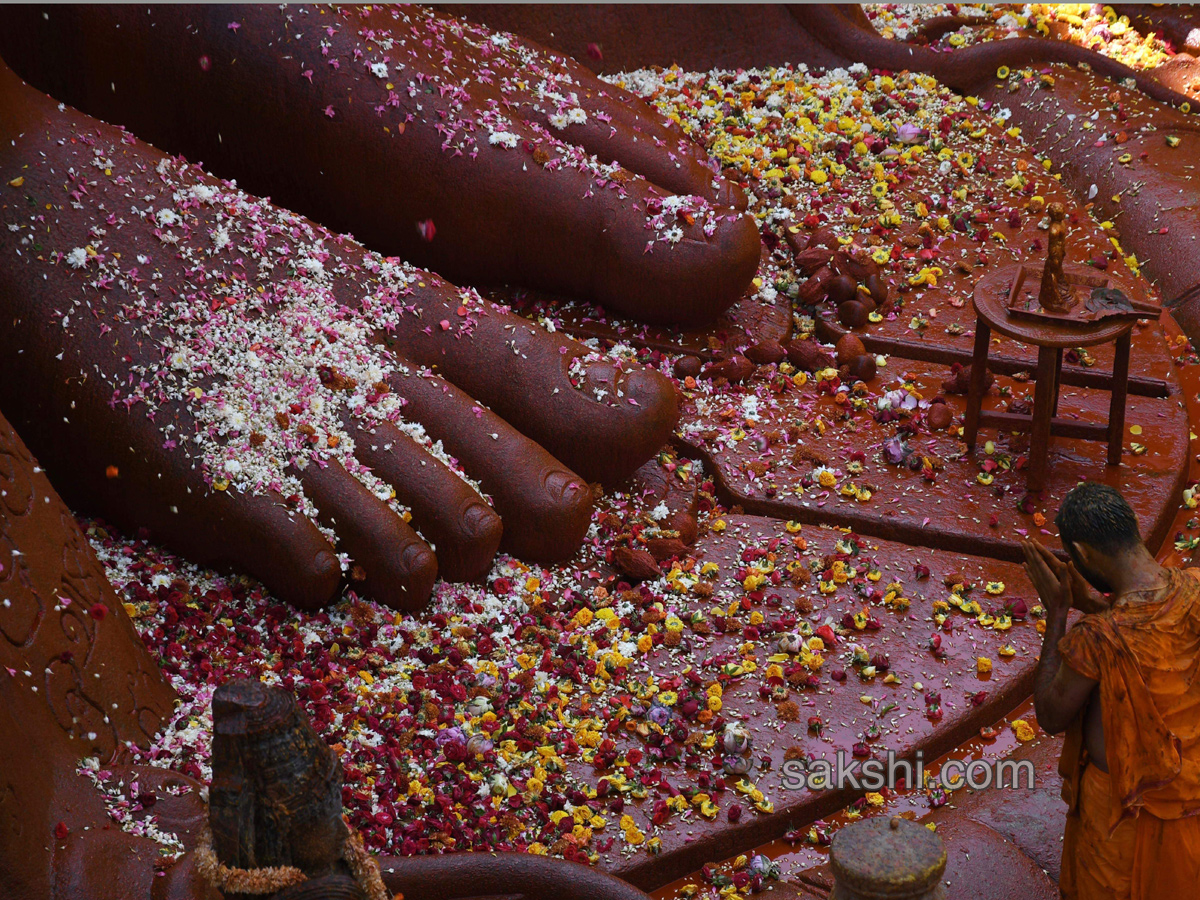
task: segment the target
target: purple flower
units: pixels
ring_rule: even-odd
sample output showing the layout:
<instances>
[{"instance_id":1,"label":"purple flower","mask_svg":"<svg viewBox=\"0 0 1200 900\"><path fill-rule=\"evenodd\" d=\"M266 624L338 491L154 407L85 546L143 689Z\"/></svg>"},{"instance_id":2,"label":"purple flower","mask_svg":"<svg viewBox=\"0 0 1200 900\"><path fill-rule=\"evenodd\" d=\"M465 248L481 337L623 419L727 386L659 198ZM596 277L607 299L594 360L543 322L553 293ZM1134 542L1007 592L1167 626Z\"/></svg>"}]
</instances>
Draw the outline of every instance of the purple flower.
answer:
<instances>
[{"instance_id":1,"label":"purple flower","mask_svg":"<svg viewBox=\"0 0 1200 900\"><path fill-rule=\"evenodd\" d=\"M660 727L665 727L670 720L671 716L670 710L663 706L657 704L652 706L646 717L654 724Z\"/></svg>"},{"instance_id":2,"label":"purple flower","mask_svg":"<svg viewBox=\"0 0 1200 900\"><path fill-rule=\"evenodd\" d=\"M899 436L895 436L886 440L883 445L883 452L885 460L892 465L901 465L911 452Z\"/></svg>"}]
</instances>

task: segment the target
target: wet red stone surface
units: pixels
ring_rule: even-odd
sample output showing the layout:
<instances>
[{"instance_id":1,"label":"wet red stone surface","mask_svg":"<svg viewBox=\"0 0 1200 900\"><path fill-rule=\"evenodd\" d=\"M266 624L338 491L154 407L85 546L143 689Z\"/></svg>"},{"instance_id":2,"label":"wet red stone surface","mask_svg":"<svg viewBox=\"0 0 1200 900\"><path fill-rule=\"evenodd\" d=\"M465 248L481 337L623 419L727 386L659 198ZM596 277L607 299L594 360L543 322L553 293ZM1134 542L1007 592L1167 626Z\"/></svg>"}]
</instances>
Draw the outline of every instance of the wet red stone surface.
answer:
<instances>
[{"instance_id":1,"label":"wet red stone surface","mask_svg":"<svg viewBox=\"0 0 1200 900\"><path fill-rule=\"evenodd\" d=\"M967 765L974 760L1028 762L1033 770L1032 790L1023 769L1018 787L972 789L966 785L944 793L945 801L932 799L937 790L900 790L859 800L849 807L753 851L774 862L779 870L779 882L766 882L767 896L827 897L832 879L827 866L829 842L838 829L864 818L899 815L934 827L947 843L949 897L1013 897L1038 887L1048 893L1031 892L1028 896L1057 897L1053 884L1058 875L1065 806L1060 800L1061 780L1056 771L1062 741L1036 729L1031 703L1024 702L992 726L996 737L973 737L927 765L926 774L935 783L943 775L942 765L950 758ZM655 891L658 898L686 897L693 886L713 884L748 868L750 855L731 856ZM1011 723L1018 720L1034 725L1034 737L1025 743L1017 740ZM986 871L988 878L981 880L992 893L971 893L978 885L969 886L968 876Z\"/></svg>"},{"instance_id":2,"label":"wet red stone surface","mask_svg":"<svg viewBox=\"0 0 1200 900\"><path fill-rule=\"evenodd\" d=\"M969 596L985 609L1004 607L1022 597L1031 608L1035 601L1019 566L940 551L906 548L873 539L852 538L834 529L805 527L791 534L782 522L741 516L720 516L725 529L702 540L697 568L708 562L743 575L745 551L766 551L778 573L796 559L806 564L835 555L858 573L827 595L821 593L819 574L799 588L788 583L767 587L762 606L755 601L743 616L762 610L768 630L774 623L798 620L778 630L839 625L845 617L866 611L869 621L861 632L852 621L824 656L813 687L791 685L804 670L773 680L768 673L773 661L786 673L796 669L796 654L753 654L754 672L730 685L722 696L724 721L739 724L750 734L753 767L740 791L736 779L726 776L727 790L712 793L719 807L712 823L693 813L660 832L661 855L649 858L643 853L602 857L601 865L636 883L648 886L738 848L746 849L846 805L856 791L789 792L782 784L784 756L832 759L838 751L851 755L860 741L881 759L888 749L909 758L919 749L927 759L945 752L1014 705L1028 692L1040 642L1031 617L1002 632L982 626L973 618L954 610L940 629L931 619L935 603L952 595L946 582L974 584ZM715 664L746 666L744 625L731 634L712 636L687 634L677 650L653 650L645 664L660 680L683 672L688 663L710 671ZM892 611L882 602L887 584L898 581L911 605L906 611ZM770 815L752 816L744 789L752 783L775 808ZM889 668L865 679L851 662L857 644L862 662L885 659ZM977 674L979 656L993 662L991 675ZM812 611L797 615L797 597L812 603ZM936 633L940 657L929 646ZM1012 647L1012 657L1000 655L1004 646ZM879 733L863 742L873 725ZM695 605L710 612L713 603Z\"/></svg>"},{"instance_id":3,"label":"wet red stone surface","mask_svg":"<svg viewBox=\"0 0 1200 900\"><path fill-rule=\"evenodd\" d=\"M1049 524L1064 494L1081 479L1101 480L1122 490L1138 513L1143 531L1153 543L1165 537L1178 504L1187 452L1188 422L1177 398L1129 397L1123 465L1107 467L1104 443L1056 438L1051 448L1050 483L1043 495L1026 497L1024 465L1029 438L983 430L975 454L965 454L957 435L922 429L903 441L913 466L884 462L885 442L897 440L899 426L910 425L915 416L899 417L888 423L873 415L881 396L908 383L921 398L933 398L952 373L948 368L891 358L884 372L896 381L873 384L860 400L868 409L852 411L855 397L844 403L812 384L775 395L766 377L756 377L745 386L759 420L747 423L744 398L696 395L686 407L682 442L691 452L715 465L727 502L756 513L813 522L852 524L857 529L915 543L964 548L996 557L1018 560L1020 537L1033 533L1056 547L1056 536ZM1105 392L1063 387L1060 415L1086 422L1106 423L1110 396ZM983 408L1003 409L1032 399L1033 384L1001 376ZM949 395L945 399L959 423L965 407L964 397ZM813 471L833 470L835 483L823 488ZM853 487L871 489L869 501L841 491ZM1147 449L1134 456L1134 443Z\"/></svg>"}]
</instances>

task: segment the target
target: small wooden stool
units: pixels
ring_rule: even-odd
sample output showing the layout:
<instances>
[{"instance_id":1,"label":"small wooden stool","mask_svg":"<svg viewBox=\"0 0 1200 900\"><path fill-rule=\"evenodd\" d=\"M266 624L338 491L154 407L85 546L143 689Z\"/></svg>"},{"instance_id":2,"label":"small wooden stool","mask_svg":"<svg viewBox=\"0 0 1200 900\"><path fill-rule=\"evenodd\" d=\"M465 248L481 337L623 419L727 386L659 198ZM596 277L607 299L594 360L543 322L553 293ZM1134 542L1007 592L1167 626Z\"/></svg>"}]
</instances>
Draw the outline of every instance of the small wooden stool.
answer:
<instances>
[{"instance_id":1,"label":"small wooden stool","mask_svg":"<svg viewBox=\"0 0 1200 900\"><path fill-rule=\"evenodd\" d=\"M980 426L993 426L1005 431L1031 432L1027 485L1030 492L1045 488L1050 440L1052 436L1108 442L1108 465L1119 465L1122 449L1132 329L1135 321L1128 317L1113 317L1093 323L1071 323L1010 316L1008 310L1010 272L1000 271L981 279L973 295L977 321L963 440L969 449L974 449ZM1116 341L1113 371L1105 386L1112 392L1107 424L1084 423L1057 417L1063 349L1098 345ZM992 330L1038 349L1033 415L981 410Z\"/></svg>"}]
</instances>

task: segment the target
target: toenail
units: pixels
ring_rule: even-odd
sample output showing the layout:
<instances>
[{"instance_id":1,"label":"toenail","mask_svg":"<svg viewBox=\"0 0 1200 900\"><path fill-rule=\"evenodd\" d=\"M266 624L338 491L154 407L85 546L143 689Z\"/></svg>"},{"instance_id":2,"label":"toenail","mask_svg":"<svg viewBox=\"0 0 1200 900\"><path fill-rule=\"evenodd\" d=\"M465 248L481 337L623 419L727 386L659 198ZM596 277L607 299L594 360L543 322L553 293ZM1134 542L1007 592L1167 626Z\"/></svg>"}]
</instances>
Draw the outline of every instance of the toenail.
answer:
<instances>
[{"instance_id":1,"label":"toenail","mask_svg":"<svg viewBox=\"0 0 1200 900\"><path fill-rule=\"evenodd\" d=\"M483 503L475 502L468 507L463 516L464 530L471 536L476 538L484 536L490 528L495 515L492 509Z\"/></svg>"},{"instance_id":2,"label":"toenail","mask_svg":"<svg viewBox=\"0 0 1200 900\"><path fill-rule=\"evenodd\" d=\"M340 567L337 559L333 552L324 549L317 552L313 558L313 577L319 580L340 572Z\"/></svg>"},{"instance_id":3,"label":"toenail","mask_svg":"<svg viewBox=\"0 0 1200 900\"><path fill-rule=\"evenodd\" d=\"M400 561L404 571L412 573L422 569L433 563L434 558L433 554L424 544L413 542L401 552Z\"/></svg>"},{"instance_id":4,"label":"toenail","mask_svg":"<svg viewBox=\"0 0 1200 900\"><path fill-rule=\"evenodd\" d=\"M549 494L556 499L575 503L588 488L571 472L561 469L555 469L547 473L544 483Z\"/></svg>"}]
</instances>

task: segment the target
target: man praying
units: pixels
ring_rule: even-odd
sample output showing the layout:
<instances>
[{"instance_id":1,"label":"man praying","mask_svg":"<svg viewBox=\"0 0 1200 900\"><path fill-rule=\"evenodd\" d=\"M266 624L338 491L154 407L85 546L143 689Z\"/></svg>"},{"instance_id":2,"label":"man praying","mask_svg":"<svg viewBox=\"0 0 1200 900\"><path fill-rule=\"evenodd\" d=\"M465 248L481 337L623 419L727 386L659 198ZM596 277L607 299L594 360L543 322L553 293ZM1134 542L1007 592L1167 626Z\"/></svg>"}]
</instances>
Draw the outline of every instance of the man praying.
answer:
<instances>
[{"instance_id":1,"label":"man praying","mask_svg":"<svg viewBox=\"0 0 1200 900\"><path fill-rule=\"evenodd\" d=\"M1154 900L1195 895L1200 872L1200 685L1196 685L1200 660L1200 570L1161 567L1140 539L1136 515L1116 489L1085 481L1067 495L1055 520L1070 562L1064 563L1035 541L1024 541L1026 568L1046 610L1046 625L1033 698L1039 724L1050 734L1067 733L1059 765L1068 812L1059 891L1067 900ZM1067 615L1072 606L1085 614L1068 630Z\"/></svg>"}]
</instances>

